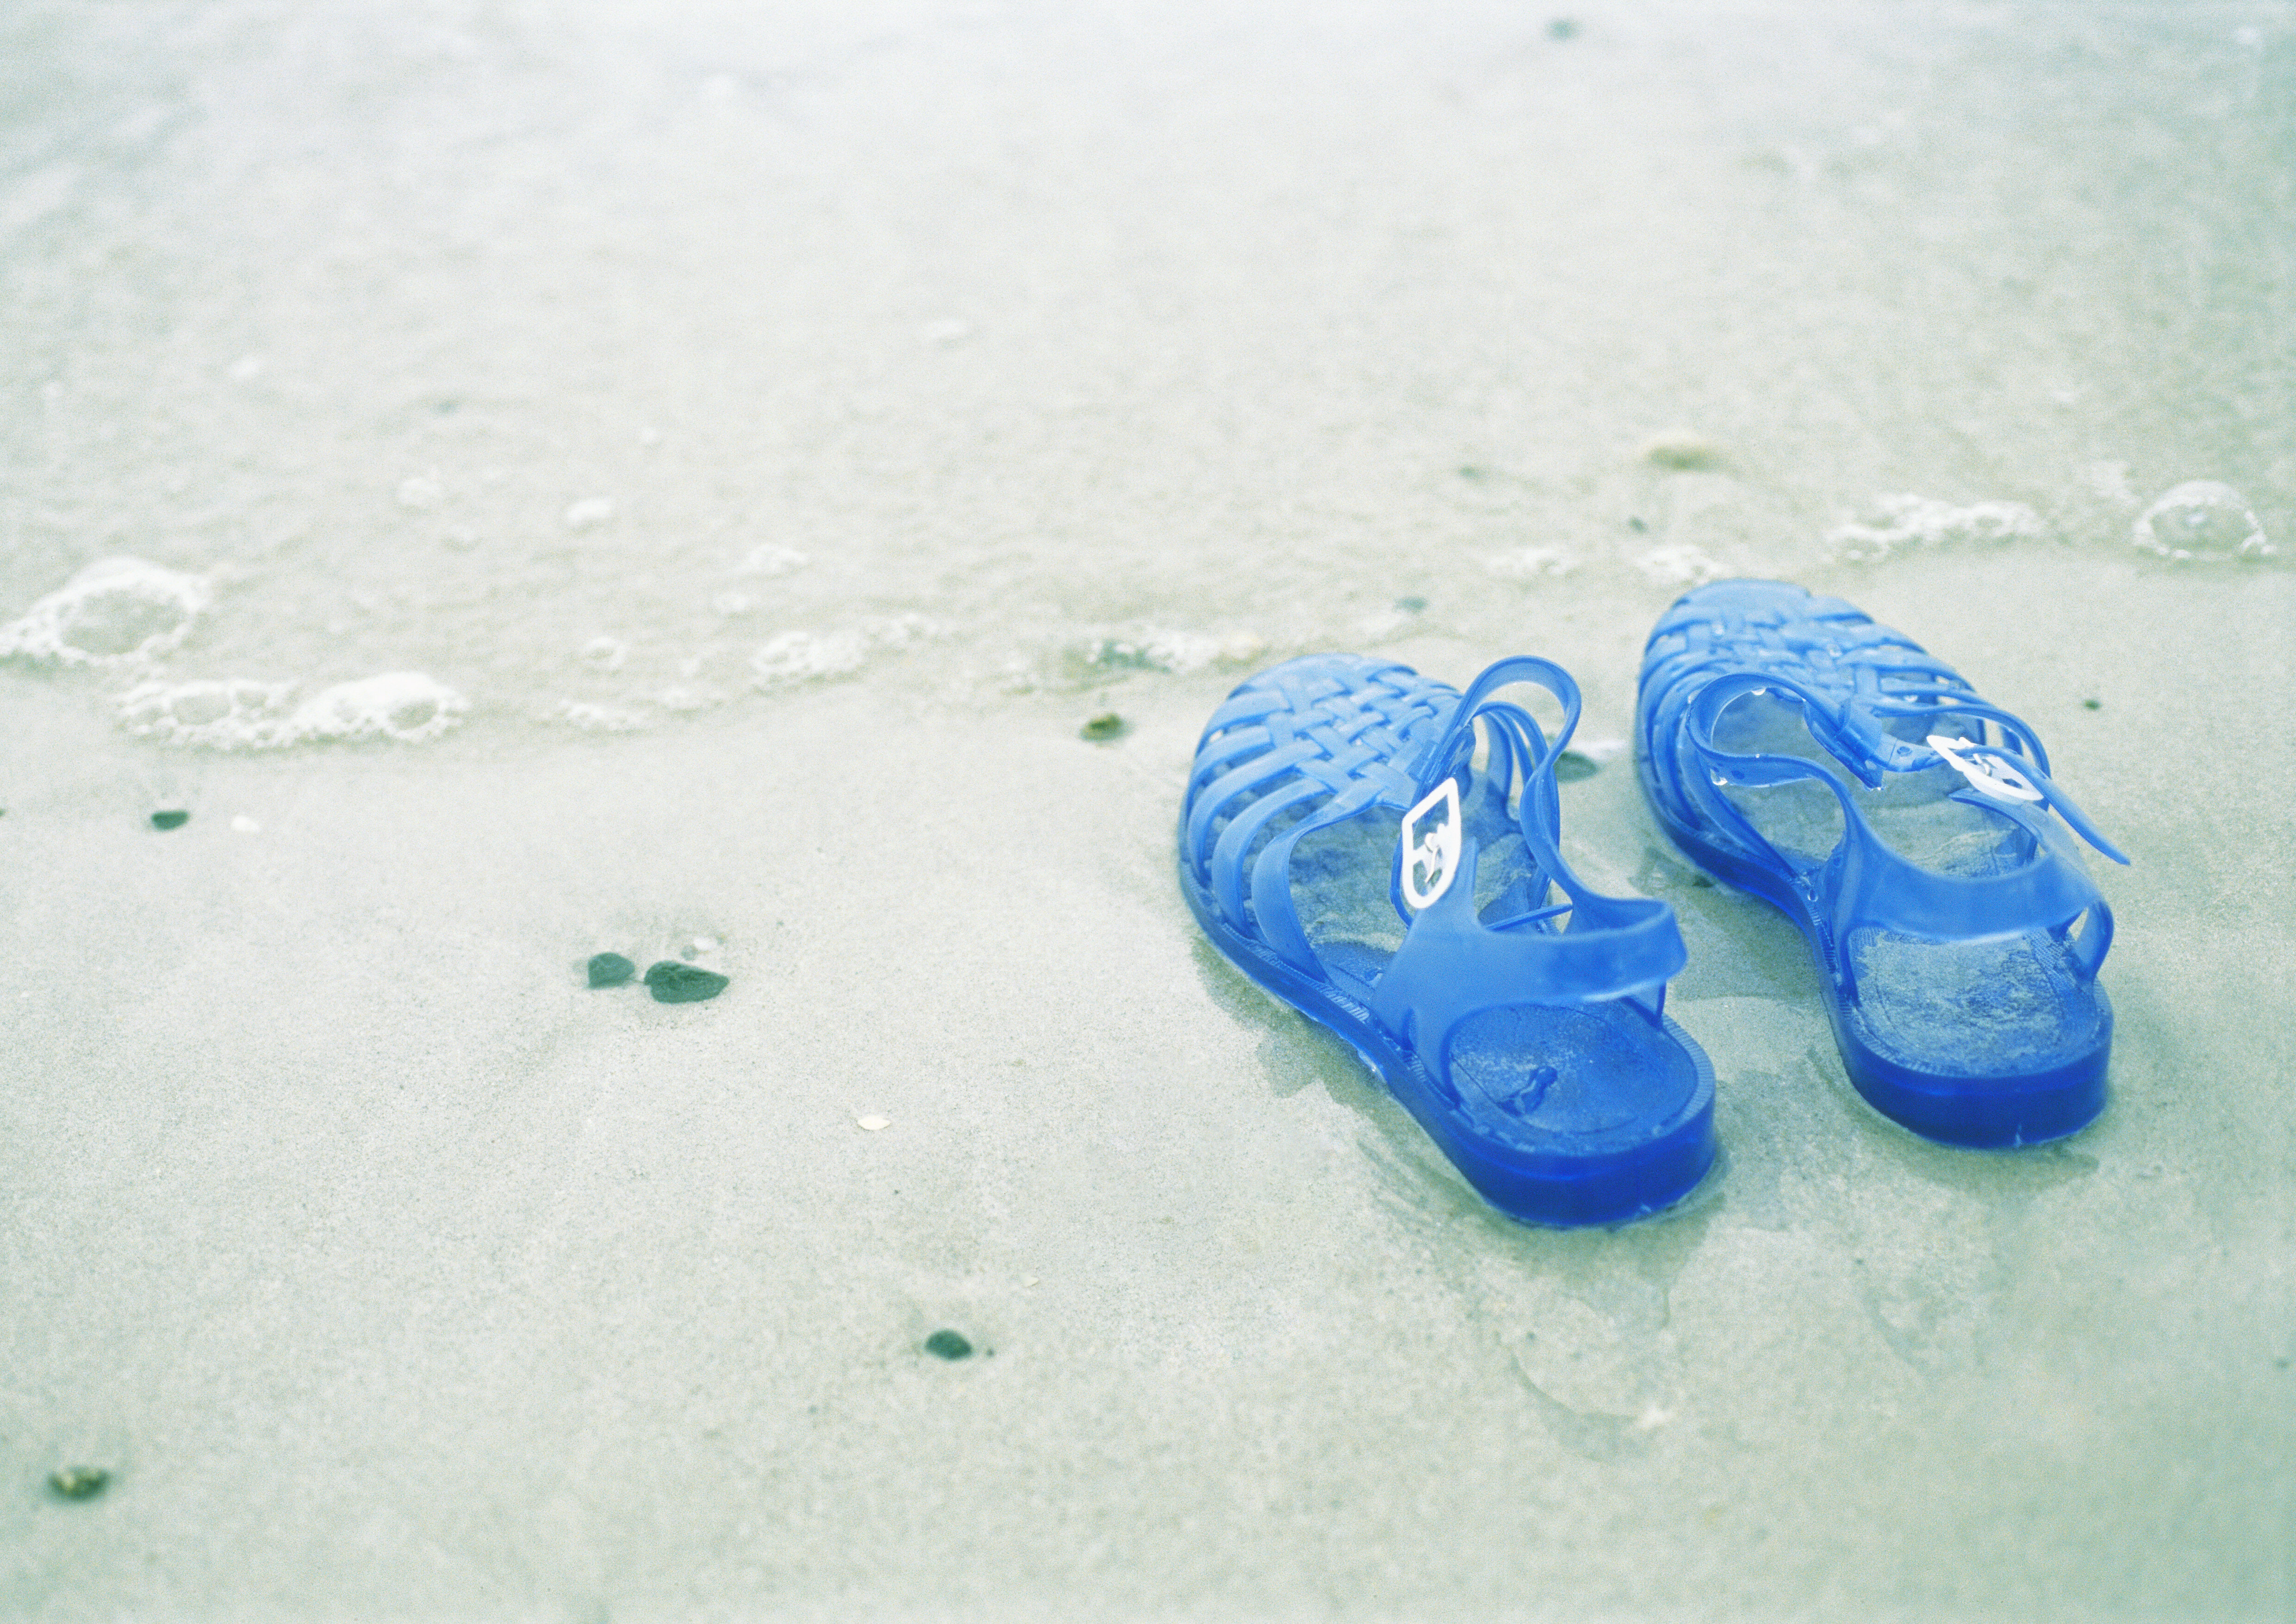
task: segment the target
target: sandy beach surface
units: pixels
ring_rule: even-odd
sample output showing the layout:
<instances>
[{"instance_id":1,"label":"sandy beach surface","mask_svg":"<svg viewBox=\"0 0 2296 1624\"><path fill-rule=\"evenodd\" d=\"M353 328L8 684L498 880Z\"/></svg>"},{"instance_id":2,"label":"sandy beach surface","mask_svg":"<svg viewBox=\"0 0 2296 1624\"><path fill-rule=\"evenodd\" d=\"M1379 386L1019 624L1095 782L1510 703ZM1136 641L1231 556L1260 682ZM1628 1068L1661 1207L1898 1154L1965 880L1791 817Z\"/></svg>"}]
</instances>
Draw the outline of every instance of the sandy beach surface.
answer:
<instances>
[{"instance_id":1,"label":"sandy beach surface","mask_svg":"<svg viewBox=\"0 0 2296 1624\"><path fill-rule=\"evenodd\" d=\"M35 4L0 17L0 1614L13 1619L2282 1619L2296 1605L2296 6L2251 4L1025 5ZM1802 580L1910 632L2039 730L2062 782L2135 862L2095 867L2118 918L2112 1104L2077 1137L2007 1155L1931 1146L1873 1113L1848 1087L1800 937L1665 846L1621 758L1563 788L1565 852L1597 886L1669 900L1692 954L1669 1008L1714 1057L1723 1162L1680 1210L1612 1231L1526 1228L1485 1207L1347 1048L1258 991L1201 939L1173 882L1173 820L1203 718L1242 676L1295 652L1357 648L1461 684L1503 653L1545 653L1578 674L1595 750L1628 734L1642 639L1686 585L1741 572ZM599 951L726 976L707 1002L587 985Z\"/></svg>"}]
</instances>

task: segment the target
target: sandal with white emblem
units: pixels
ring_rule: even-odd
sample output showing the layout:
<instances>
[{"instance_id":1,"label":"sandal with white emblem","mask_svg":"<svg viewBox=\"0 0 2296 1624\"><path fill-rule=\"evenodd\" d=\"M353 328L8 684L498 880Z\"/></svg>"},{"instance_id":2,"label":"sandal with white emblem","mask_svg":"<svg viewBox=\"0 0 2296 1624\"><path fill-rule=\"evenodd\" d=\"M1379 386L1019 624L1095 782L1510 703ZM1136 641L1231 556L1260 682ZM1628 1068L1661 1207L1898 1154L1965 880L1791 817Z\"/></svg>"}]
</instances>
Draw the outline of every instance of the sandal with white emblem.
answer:
<instances>
[{"instance_id":1,"label":"sandal with white emblem","mask_svg":"<svg viewBox=\"0 0 2296 1624\"><path fill-rule=\"evenodd\" d=\"M2055 1139L2085 1127L2104 1106L2113 1012L2096 975L2112 938L2112 914L2083 865L2075 835L2115 862L2127 862L2051 775L2046 754L2029 724L1984 700L1955 669L1845 602L1778 581L1726 580L1701 586L1676 602L1651 634L1640 684L1636 760L1646 800L1669 837L1701 866L1779 907L1808 939L1849 1079L1876 1110L1929 1138L1965 1147L2009 1148Z\"/></svg>"},{"instance_id":2,"label":"sandal with white emblem","mask_svg":"<svg viewBox=\"0 0 2296 1624\"><path fill-rule=\"evenodd\" d=\"M1676 921L1664 902L1595 894L1562 860L1555 764L1579 718L1577 684L1552 661L1521 656L1493 664L1462 694L1398 664L1334 653L1294 660L1249 678L1215 711L1201 741L1180 818L1178 869L1183 892L1207 936L1251 980L1348 1040L1477 1191L1511 1218L1554 1226L1615 1223L1668 1207L1695 1187L1714 1161L1713 1073L1704 1052L1663 1012L1666 985L1685 960ZM1562 702L1563 722L1551 742L1528 709L1491 694L1517 683L1543 686Z\"/></svg>"}]
</instances>

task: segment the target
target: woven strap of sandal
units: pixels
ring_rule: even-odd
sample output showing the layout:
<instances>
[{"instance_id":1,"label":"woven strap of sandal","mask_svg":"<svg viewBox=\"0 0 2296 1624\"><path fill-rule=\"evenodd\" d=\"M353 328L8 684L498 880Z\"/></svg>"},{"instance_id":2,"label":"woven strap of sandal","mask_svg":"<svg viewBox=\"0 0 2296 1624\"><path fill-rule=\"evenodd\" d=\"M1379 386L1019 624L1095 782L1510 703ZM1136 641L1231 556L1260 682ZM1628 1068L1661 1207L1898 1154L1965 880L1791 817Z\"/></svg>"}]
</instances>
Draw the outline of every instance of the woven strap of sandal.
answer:
<instances>
[{"instance_id":1,"label":"woven strap of sandal","mask_svg":"<svg viewBox=\"0 0 2296 1624\"><path fill-rule=\"evenodd\" d=\"M1194 769L1185 849L1231 926L1257 935L1293 966L1320 977L1325 972L1300 928L1289 898L1289 859L1300 840L1382 802L1402 811L1414 800L1411 767L1425 748L1425 736L1456 707L1454 692L1395 664L1346 673L1279 668L1229 698L1210 718ZM1243 858L1273 820L1296 808L1306 813L1265 844L1246 874ZM1213 841L1211 828L1224 810L1250 799Z\"/></svg>"},{"instance_id":2,"label":"woven strap of sandal","mask_svg":"<svg viewBox=\"0 0 2296 1624\"><path fill-rule=\"evenodd\" d=\"M1664 904L1601 898L1576 879L1556 851L1560 816L1553 767L1578 719L1579 697L1570 677L1551 662L1525 658L1498 662L1460 694L1398 666L1278 668L1232 696L1210 720L1193 776L1184 849L1225 918L1297 969L1328 983L1332 978L1301 930L1291 893L1292 856L1301 839L1381 805L1406 813L1447 778L1464 784L1461 816L1490 825L1503 818L1521 830L1530 866L1526 889L1542 897L1552 882L1572 900L1487 927L1472 909L1475 846L1469 840L1429 909L1410 906L1401 883L1412 834L1407 819L1399 839L1390 894L1409 927L1404 948L1381 982L1390 1005L1414 987L1442 1031L1473 1009L1532 996L1589 998L1644 991L1654 1002L1683 961L1680 941ZM1564 726L1550 742L1528 712L1489 695L1516 681L1545 685L1564 704ZM1566 909L1572 914L1569 944L1546 919ZM1485 767L1472 770L1478 720L1484 724ZM1296 818L1260 843L1270 824L1290 811ZM1212 831L1223 811L1241 806L1215 838Z\"/></svg>"}]
</instances>

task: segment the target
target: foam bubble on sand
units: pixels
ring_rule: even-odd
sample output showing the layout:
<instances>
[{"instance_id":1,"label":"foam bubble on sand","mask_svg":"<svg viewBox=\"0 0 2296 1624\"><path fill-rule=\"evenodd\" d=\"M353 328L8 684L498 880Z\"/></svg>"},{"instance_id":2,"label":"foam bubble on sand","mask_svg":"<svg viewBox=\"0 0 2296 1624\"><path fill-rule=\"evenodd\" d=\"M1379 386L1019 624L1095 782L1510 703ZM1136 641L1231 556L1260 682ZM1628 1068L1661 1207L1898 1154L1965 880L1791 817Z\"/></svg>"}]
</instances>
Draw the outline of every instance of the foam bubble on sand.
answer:
<instances>
[{"instance_id":1,"label":"foam bubble on sand","mask_svg":"<svg viewBox=\"0 0 2296 1624\"><path fill-rule=\"evenodd\" d=\"M860 623L859 631L871 646L900 649L916 643L942 636L947 629L941 623L922 614L908 613L896 616L866 618Z\"/></svg>"},{"instance_id":2,"label":"foam bubble on sand","mask_svg":"<svg viewBox=\"0 0 2296 1624\"><path fill-rule=\"evenodd\" d=\"M1526 580L1562 578L1577 568L1578 560L1566 549L1553 545L1532 545L1492 555L1484 560L1488 573L1505 579Z\"/></svg>"},{"instance_id":3,"label":"foam bubble on sand","mask_svg":"<svg viewBox=\"0 0 2296 1624\"><path fill-rule=\"evenodd\" d=\"M775 543L765 543L753 547L737 568L736 573L748 576L775 577L790 573L804 567L810 562L808 554L792 548Z\"/></svg>"},{"instance_id":4,"label":"foam bubble on sand","mask_svg":"<svg viewBox=\"0 0 2296 1624\"><path fill-rule=\"evenodd\" d=\"M1102 638L1094 644L1088 655L1088 664L1106 669L1150 669L1176 674L1193 673L1219 662L1234 663L1250 660L1265 651L1265 640L1248 631L1218 636L1189 631L1152 628L1131 639Z\"/></svg>"},{"instance_id":5,"label":"foam bubble on sand","mask_svg":"<svg viewBox=\"0 0 2296 1624\"><path fill-rule=\"evenodd\" d=\"M628 658L629 647L626 642L610 636L602 635L592 639L583 646L579 655L585 664L603 672L610 673L619 670Z\"/></svg>"},{"instance_id":6,"label":"foam bubble on sand","mask_svg":"<svg viewBox=\"0 0 2296 1624\"><path fill-rule=\"evenodd\" d=\"M554 714L556 718L584 731L615 733L636 731L644 726L644 719L638 713L622 708L594 703L570 701L562 703Z\"/></svg>"},{"instance_id":7,"label":"foam bubble on sand","mask_svg":"<svg viewBox=\"0 0 2296 1624\"><path fill-rule=\"evenodd\" d=\"M768 688L811 679L848 674L859 668L873 650L904 648L918 641L939 635L942 627L927 617L913 614L865 619L851 629L825 633L799 630L783 633L767 641L751 657L750 663L758 687Z\"/></svg>"},{"instance_id":8,"label":"foam bubble on sand","mask_svg":"<svg viewBox=\"0 0 2296 1624\"><path fill-rule=\"evenodd\" d=\"M327 687L296 708L288 724L299 738L346 740L377 737L401 742L424 742L447 732L468 709L468 701L458 693L419 672L394 672Z\"/></svg>"},{"instance_id":9,"label":"foam bubble on sand","mask_svg":"<svg viewBox=\"0 0 2296 1624\"><path fill-rule=\"evenodd\" d=\"M118 557L94 562L78 572L62 587L36 601L20 619L0 627L0 658L15 657L107 667L152 660L178 647L213 595L208 578L182 572L133 557Z\"/></svg>"},{"instance_id":10,"label":"foam bubble on sand","mask_svg":"<svg viewBox=\"0 0 2296 1624\"><path fill-rule=\"evenodd\" d=\"M615 734L642 731L656 719L655 713L692 714L724 704L729 696L720 689L706 685L674 685L626 706L565 699L545 713L545 719L567 725L588 733Z\"/></svg>"},{"instance_id":11,"label":"foam bubble on sand","mask_svg":"<svg viewBox=\"0 0 2296 1624\"><path fill-rule=\"evenodd\" d=\"M2277 552L2265 535L2261 523L2240 491L2215 480L2191 480L2177 484L2161 496L2134 521L2131 540L2141 548L2175 561L2224 562L2269 558Z\"/></svg>"},{"instance_id":12,"label":"foam bubble on sand","mask_svg":"<svg viewBox=\"0 0 2296 1624\"><path fill-rule=\"evenodd\" d=\"M861 667L866 648L857 630L823 634L800 630L783 633L767 641L752 656L750 663L761 687L851 672Z\"/></svg>"},{"instance_id":13,"label":"foam bubble on sand","mask_svg":"<svg viewBox=\"0 0 2296 1624\"><path fill-rule=\"evenodd\" d=\"M1982 501L1964 506L1908 494L1879 496L1874 503L1878 522L1844 521L1825 533L1836 556L1847 562L1874 562L1909 546L1930 546L1966 541L1997 543L2038 538L2046 533L2042 520L2031 507L2012 501Z\"/></svg>"},{"instance_id":14,"label":"foam bubble on sand","mask_svg":"<svg viewBox=\"0 0 2296 1624\"><path fill-rule=\"evenodd\" d=\"M688 713L708 709L725 702L726 697L724 692L705 685L691 686L681 685L662 689L654 701L663 709L673 712Z\"/></svg>"},{"instance_id":15,"label":"foam bubble on sand","mask_svg":"<svg viewBox=\"0 0 2296 1624\"><path fill-rule=\"evenodd\" d=\"M155 680L141 684L124 695L118 705L121 721L130 733L177 744L230 749L258 744L283 721L285 702L293 685L233 678L172 683Z\"/></svg>"},{"instance_id":16,"label":"foam bubble on sand","mask_svg":"<svg viewBox=\"0 0 2296 1624\"><path fill-rule=\"evenodd\" d=\"M1718 578L1722 572L1722 566L1701 547L1685 542L1660 545L1644 554L1635 562L1643 574L1653 583L1663 586L1697 586Z\"/></svg>"},{"instance_id":17,"label":"foam bubble on sand","mask_svg":"<svg viewBox=\"0 0 2296 1624\"><path fill-rule=\"evenodd\" d=\"M292 684L270 684L244 678L172 683L155 680L139 685L120 698L121 723L133 734L170 743L226 750L282 748L308 742L382 739L412 744L435 739L455 725L469 707L464 696L418 672L397 672L333 685L289 709Z\"/></svg>"}]
</instances>

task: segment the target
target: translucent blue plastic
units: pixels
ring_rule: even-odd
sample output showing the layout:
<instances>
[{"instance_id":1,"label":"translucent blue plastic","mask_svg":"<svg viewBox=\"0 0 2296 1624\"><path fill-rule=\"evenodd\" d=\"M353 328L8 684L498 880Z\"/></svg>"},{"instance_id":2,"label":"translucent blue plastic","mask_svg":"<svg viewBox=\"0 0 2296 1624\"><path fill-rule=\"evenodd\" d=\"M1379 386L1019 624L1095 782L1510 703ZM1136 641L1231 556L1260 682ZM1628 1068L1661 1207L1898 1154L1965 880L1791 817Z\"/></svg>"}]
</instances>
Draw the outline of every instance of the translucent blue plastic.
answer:
<instances>
[{"instance_id":1,"label":"translucent blue plastic","mask_svg":"<svg viewBox=\"0 0 2296 1624\"><path fill-rule=\"evenodd\" d=\"M1577 722L1580 700L1570 677L1548 661L1521 657L1494 664L1462 695L1402 666L1348 655L1316 655L1281 664L1244 682L1214 714L1201 741L1180 817L1181 888L1205 932L1246 975L1348 1040L1480 1193L1514 1218L1556 1226L1613 1223L1667 1207L1695 1186L1714 1161L1712 1070L1703 1052L1663 1011L1665 985L1685 958L1671 910L1659 901L1603 898L1587 888L1561 860L1555 762ZM1562 701L1566 719L1551 744L1528 710L1488 696L1514 682L1541 685Z\"/></svg>"},{"instance_id":2,"label":"translucent blue plastic","mask_svg":"<svg viewBox=\"0 0 2296 1624\"><path fill-rule=\"evenodd\" d=\"M1652 811L1675 843L1706 870L1775 904L1803 931L1814 956L1845 1068L1857 1090L1883 1114L1931 1138L1964 1146L2008 1147L2052 1140L2083 1128L2104 1107L2112 1018L2096 974L2112 939L2112 916L2081 860L2073 833L2117 862L2127 862L2052 779L2041 742L2024 721L1987 702L1951 668L1846 603L1776 581L1730 580L1702 586L1679 599L1657 623L1642 666L1636 747L1638 774Z\"/></svg>"}]
</instances>

